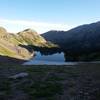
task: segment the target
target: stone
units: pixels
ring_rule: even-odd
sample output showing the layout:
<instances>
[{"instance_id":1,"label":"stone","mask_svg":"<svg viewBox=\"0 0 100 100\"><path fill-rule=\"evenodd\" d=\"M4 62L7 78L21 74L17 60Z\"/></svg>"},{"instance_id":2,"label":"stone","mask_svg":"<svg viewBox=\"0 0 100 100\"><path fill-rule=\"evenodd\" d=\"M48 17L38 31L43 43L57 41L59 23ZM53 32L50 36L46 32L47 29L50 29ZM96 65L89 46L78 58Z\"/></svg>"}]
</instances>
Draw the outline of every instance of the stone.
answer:
<instances>
[{"instance_id":1,"label":"stone","mask_svg":"<svg viewBox=\"0 0 100 100\"><path fill-rule=\"evenodd\" d=\"M9 78L14 79L23 78L28 76L30 74L23 72L21 73L19 73L9 77Z\"/></svg>"}]
</instances>

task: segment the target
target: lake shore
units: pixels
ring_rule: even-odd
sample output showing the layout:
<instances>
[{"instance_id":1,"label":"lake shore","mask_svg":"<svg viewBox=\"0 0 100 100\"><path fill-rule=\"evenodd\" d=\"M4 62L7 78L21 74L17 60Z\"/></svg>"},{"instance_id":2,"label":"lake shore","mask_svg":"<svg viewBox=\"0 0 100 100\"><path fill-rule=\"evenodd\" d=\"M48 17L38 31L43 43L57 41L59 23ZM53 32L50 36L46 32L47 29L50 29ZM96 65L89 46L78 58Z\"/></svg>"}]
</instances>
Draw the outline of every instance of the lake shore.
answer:
<instances>
[{"instance_id":1,"label":"lake shore","mask_svg":"<svg viewBox=\"0 0 100 100\"><path fill-rule=\"evenodd\" d=\"M23 65L77 65L79 63L77 62L61 62L51 61L47 61L39 60L41 61L37 60L29 60L31 61L24 62Z\"/></svg>"},{"instance_id":2,"label":"lake shore","mask_svg":"<svg viewBox=\"0 0 100 100\"><path fill-rule=\"evenodd\" d=\"M66 100L66 99L70 100L74 99L72 100L100 100L100 63L82 63L78 65L58 65L60 66L54 65L29 65L31 66L17 64L13 63L14 64L1 63L0 66L0 100L56 100ZM27 73L28 76L16 78L17 79L10 79L9 77L13 76L21 73Z\"/></svg>"}]
</instances>

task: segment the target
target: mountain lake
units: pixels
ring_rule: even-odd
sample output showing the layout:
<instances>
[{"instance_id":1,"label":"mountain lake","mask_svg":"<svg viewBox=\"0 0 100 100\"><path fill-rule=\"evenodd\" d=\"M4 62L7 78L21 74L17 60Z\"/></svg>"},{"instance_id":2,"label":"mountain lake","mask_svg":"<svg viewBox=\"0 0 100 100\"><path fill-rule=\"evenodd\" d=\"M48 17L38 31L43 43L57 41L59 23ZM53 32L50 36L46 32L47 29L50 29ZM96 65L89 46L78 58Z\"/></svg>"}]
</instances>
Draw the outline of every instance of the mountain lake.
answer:
<instances>
[{"instance_id":1,"label":"mountain lake","mask_svg":"<svg viewBox=\"0 0 100 100\"><path fill-rule=\"evenodd\" d=\"M41 53L40 52L36 52L36 56L27 62L24 63L24 65L74 65L78 63L76 62L65 62L64 53L63 52L59 53L57 53L50 55L41 55Z\"/></svg>"}]
</instances>

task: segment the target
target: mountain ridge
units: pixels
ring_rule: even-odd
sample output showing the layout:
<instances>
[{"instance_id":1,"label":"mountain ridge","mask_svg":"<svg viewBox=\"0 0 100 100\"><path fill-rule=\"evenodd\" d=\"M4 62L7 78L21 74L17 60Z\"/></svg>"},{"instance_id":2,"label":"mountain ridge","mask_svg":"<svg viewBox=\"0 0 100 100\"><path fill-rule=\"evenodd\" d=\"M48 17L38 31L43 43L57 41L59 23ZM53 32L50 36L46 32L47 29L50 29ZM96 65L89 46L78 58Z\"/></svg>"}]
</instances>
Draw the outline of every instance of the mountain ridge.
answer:
<instances>
[{"instance_id":1,"label":"mountain ridge","mask_svg":"<svg viewBox=\"0 0 100 100\"><path fill-rule=\"evenodd\" d=\"M34 50L32 49L30 53L30 50L27 48L25 48L22 46L19 45L27 45L25 46L29 45L33 45L40 46L46 42L44 38L42 37L36 32L31 29L26 29L20 32L15 34L7 32L7 30L5 28L1 27L0 28L0 55L2 56L6 56L19 59L27 60L34 56Z\"/></svg>"},{"instance_id":2,"label":"mountain ridge","mask_svg":"<svg viewBox=\"0 0 100 100\"><path fill-rule=\"evenodd\" d=\"M94 53L96 54L96 52L99 56L100 46L100 21L97 22L89 24L87 24L79 26L67 31L50 31L41 35L42 36L48 41L49 41L56 44L60 46L66 54L65 53L66 57L68 55L75 56L79 56L83 55L81 56L88 55Z\"/></svg>"}]
</instances>

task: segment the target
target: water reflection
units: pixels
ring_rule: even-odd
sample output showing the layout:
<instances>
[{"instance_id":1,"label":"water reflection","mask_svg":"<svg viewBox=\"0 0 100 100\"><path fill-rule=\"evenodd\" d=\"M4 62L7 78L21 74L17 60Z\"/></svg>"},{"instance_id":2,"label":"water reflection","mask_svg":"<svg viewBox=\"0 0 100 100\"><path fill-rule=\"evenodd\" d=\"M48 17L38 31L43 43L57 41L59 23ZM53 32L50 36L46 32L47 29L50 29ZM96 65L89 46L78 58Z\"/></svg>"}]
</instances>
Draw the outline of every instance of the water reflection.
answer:
<instances>
[{"instance_id":1,"label":"water reflection","mask_svg":"<svg viewBox=\"0 0 100 100\"><path fill-rule=\"evenodd\" d=\"M77 63L73 62L75 63L71 62L65 62L63 51L62 53L57 53L50 55L41 55L41 53L40 52L36 52L36 56L32 59L29 61L24 63L24 65L74 65Z\"/></svg>"},{"instance_id":2,"label":"water reflection","mask_svg":"<svg viewBox=\"0 0 100 100\"><path fill-rule=\"evenodd\" d=\"M32 59L35 60L39 60L46 61L50 61L63 62L65 61L63 52L61 53L57 53L50 55L43 55L39 52L36 52L36 54L35 58Z\"/></svg>"}]
</instances>

